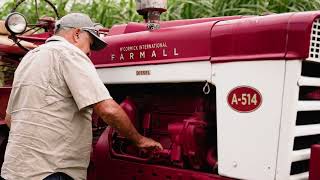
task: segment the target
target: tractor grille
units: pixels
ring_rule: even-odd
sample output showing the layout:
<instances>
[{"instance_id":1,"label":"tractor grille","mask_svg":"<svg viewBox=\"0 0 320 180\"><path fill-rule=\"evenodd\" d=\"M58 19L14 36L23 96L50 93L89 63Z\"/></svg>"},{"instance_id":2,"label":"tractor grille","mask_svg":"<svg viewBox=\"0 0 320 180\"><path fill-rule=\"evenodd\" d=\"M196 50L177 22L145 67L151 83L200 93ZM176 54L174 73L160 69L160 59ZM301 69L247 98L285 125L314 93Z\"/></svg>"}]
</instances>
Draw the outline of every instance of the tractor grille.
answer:
<instances>
[{"instance_id":1,"label":"tractor grille","mask_svg":"<svg viewBox=\"0 0 320 180\"><path fill-rule=\"evenodd\" d=\"M320 48L320 19L318 19L313 23L313 27L311 32L311 36L310 47L309 56L308 60L315 61L320 61L320 54L319 56Z\"/></svg>"},{"instance_id":2,"label":"tractor grille","mask_svg":"<svg viewBox=\"0 0 320 180\"><path fill-rule=\"evenodd\" d=\"M298 81L299 89L299 99L297 109L297 116L294 135L294 141L293 150L291 162L290 180L307 180L309 175L309 164L311 148L311 145L320 143L320 20L318 19L314 22L311 34L311 39L310 43L309 56L307 60L302 62L302 67L301 76Z\"/></svg>"}]
</instances>

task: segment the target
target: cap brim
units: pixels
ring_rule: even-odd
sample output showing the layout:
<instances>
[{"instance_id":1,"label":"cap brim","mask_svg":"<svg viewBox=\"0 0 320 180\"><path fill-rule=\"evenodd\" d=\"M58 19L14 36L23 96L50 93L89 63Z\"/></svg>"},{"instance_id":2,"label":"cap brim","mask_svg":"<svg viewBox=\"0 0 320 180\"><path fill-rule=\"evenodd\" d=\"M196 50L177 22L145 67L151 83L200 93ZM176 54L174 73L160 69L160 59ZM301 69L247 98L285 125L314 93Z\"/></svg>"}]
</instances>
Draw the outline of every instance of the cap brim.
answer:
<instances>
[{"instance_id":1,"label":"cap brim","mask_svg":"<svg viewBox=\"0 0 320 180\"><path fill-rule=\"evenodd\" d=\"M106 47L107 45L107 43L96 34L94 33L96 32L91 31L88 29L83 29L88 32L92 35L92 36L94 40L94 41L90 48L92 49L90 50L96 51L100 50Z\"/></svg>"}]
</instances>

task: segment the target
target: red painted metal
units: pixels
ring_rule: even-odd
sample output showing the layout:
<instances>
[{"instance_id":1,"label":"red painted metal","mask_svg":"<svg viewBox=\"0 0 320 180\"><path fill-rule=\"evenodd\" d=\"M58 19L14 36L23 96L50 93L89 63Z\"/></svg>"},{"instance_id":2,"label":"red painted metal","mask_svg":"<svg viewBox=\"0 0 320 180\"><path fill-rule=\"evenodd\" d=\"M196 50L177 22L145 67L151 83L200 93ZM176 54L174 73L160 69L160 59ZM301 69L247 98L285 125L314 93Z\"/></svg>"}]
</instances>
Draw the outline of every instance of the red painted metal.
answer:
<instances>
[{"instance_id":1,"label":"red painted metal","mask_svg":"<svg viewBox=\"0 0 320 180\"><path fill-rule=\"evenodd\" d=\"M211 63L217 63L233 61L268 60L291 59L303 59L308 57L308 53L311 27L314 19L320 16L320 11L311 12L291 13L263 16L256 17L240 16L236 16L217 18L210 18L161 22L162 29L153 31L146 31L146 25L143 23L130 23L126 25L118 25L110 29L109 36L104 38L110 46L102 51L93 53L91 57L97 68L103 67L126 66L148 64L173 63L178 62L206 60L211 59ZM0 46L1 53L13 53L22 55L26 53L17 47ZM23 37L38 44L42 44L48 35L47 34L40 37ZM165 43L165 47L148 47L143 45L152 45L158 43ZM127 47L137 48L132 50L122 50ZM144 58L140 58L140 53L145 53ZM123 53L123 59L120 58Z\"/></svg>"},{"instance_id":2,"label":"red painted metal","mask_svg":"<svg viewBox=\"0 0 320 180\"><path fill-rule=\"evenodd\" d=\"M6 45L0 44L0 55L6 55L10 57L11 56L18 58L24 56L27 52L16 45L12 46L13 45ZM37 34L25 36L17 36L20 40L24 40L35 44L38 45L45 43L46 39L52 35L51 33L40 33L42 34Z\"/></svg>"},{"instance_id":3,"label":"red painted metal","mask_svg":"<svg viewBox=\"0 0 320 180\"><path fill-rule=\"evenodd\" d=\"M2 45L0 43L0 55L7 55L22 56L26 54L26 51L25 51L19 47L18 46L14 46Z\"/></svg>"},{"instance_id":4,"label":"red painted metal","mask_svg":"<svg viewBox=\"0 0 320 180\"><path fill-rule=\"evenodd\" d=\"M22 35L21 36L17 36L19 39L27 41L33 43L37 45L41 45L41 44L45 43L46 39L47 39L51 36L53 35L53 34L49 32L44 32L46 33L36 34L26 36Z\"/></svg>"},{"instance_id":5,"label":"red painted metal","mask_svg":"<svg viewBox=\"0 0 320 180\"><path fill-rule=\"evenodd\" d=\"M111 143L112 139L109 135L111 131L111 128L107 128L100 138L95 150L96 154L95 159L95 167L97 171L94 175L95 180L117 179L126 180L130 180L134 179L139 180L161 180L165 179L180 180L230 180L232 179L223 177L210 173L206 173L188 170L177 168L168 167L149 164L143 164L132 161L127 161L119 159L114 159L111 155L109 150ZM89 178L88 180L94 180Z\"/></svg>"},{"instance_id":6,"label":"red painted metal","mask_svg":"<svg viewBox=\"0 0 320 180\"><path fill-rule=\"evenodd\" d=\"M9 98L11 90L11 87L0 87L0 121L4 119L5 118L5 114L7 106L7 105Z\"/></svg>"},{"instance_id":7,"label":"red painted metal","mask_svg":"<svg viewBox=\"0 0 320 180\"><path fill-rule=\"evenodd\" d=\"M167 178L193 179L196 178L205 180L218 179L225 179L219 176L213 174L217 162L215 137L208 138L208 132L216 131L213 125L209 129L209 125L215 119L205 119L206 115L210 114L214 114L214 103L210 103L212 98L207 99L200 95L187 95L183 92L178 95L169 95L162 91L159 92L151 96L150 95L141 97L131 96L125 98L121 105L130 118L133 123L139 131L146 136L158 140L163 146L165 150L157 152L148 152L138 149L111 128L107 128L101 135L98 141L94 146L93 156L88 175L88 179L104 179L111 178L130 179L135 178L140 180L155 179L164 179L163 174L165 172ZM210 169L211 172L205 173L204 169ZM124 166L128 172L123 172ZM118 166L122 166L119 170Z\"/></svg>"},{"instance_id":8,"label":"red painted metal","mask_svg":"<svg viewBox=\"0 0 320 180\"><path fill-rule=\"evenodd\" d=\"M168 21L164 21L160 23L162 29L163 28L174 27L179 26L190 25L200 23L216 21L223 21L239 19L243 18L252 17L250 16L227 16L223 17L216 17L204 18L196 19L182 20Z\"/></svg>"},{"instance_id":9,"label":"red painted metal","mask_svg":"<svg viewBox=\"0 0 320 180\"><path fill-rule=\"evenodd\" d=\"M268 59L284 59L285 56L286 38L288 20L292 14L283 14L279 15L274 15L248 18L227 22L218 22L213 29L211 34L212 42L211 52L212 58L212 62L216 63L219 62L247 60Z\"/></svg>"},{"instance_id":10,"label":"red painted metal","mask_svg":"<svg viewBox=\"0 0 320 180\"><path fill-rule=\"evenodd\" d=\"M115 26L110 31L110 36L105 38L110 47L98 53L93 53L92 57L93 61L97 68L105 67L126 66L148 64L173 63L177 62L188 61L208 60L209 57L212 63L218 63L234 61L268 60L299 59L304 59L308 57L311 27L314 20L320 15L319 11L314 12L292 13L252 17L243 17L239 16L223 18L213 18L167 22L162 23L162 29L153 31L146 31L146 25L142 23L130 23L126 25ZM165 47L143 48L143 45L151 45L155 43L165 43ZM142 59L140 53L145 53Z\"/></svg>"},{"instance_id":11,"label":"red painted metal","mask_svg":"<svg viewBox=\"0 0 320 180\"><path fill-rule=\"evenodd\" d=\"M194 169L199 169L209 163L208 162L207 159L213 160L210 163L218 161L213 154L208 148L205 143L206 135L205 128L207 127L207 123L202 119L203 114L197 114L180 122L172 123L168 124L168 131L171 137L172 145L172 150L168 151L171 156L171 160L178 164L182 167L184 167L184 163L182 160L183 157L187 158L190 166ZM216 164L209 164L213 167Z\"/></svg>"},{"instance_id":12,"label":"red painted metal","mask_svg":"<svg viewBox=\"0 0 320 180\"><path fill-rule=\"evenodd\" d=\"M164 21L160 22L161 29L162 28L176 27L179 26L190 25L199 23L217 21L222 21L236 19L247 17L250 17L248 16L227 16L223 17L213 17L209 18L191 19L178 20L170 21ZM115 25L110 29L109 36L118 35L129 33L131 33L144 31L148 30L146 28L146 24L142 23L139 23L131 22L127 24Z\"/></svg>"},{"instance_id":13,"label":"red painted metal","mask_svg":"<svg viewBox=\"0 0 320 180\"><path fill-rule=\"evenodd\" d=\"M310 159L309 176L309 180L319 180L320 178L320 172L319 168L320 160L320 144L316 144L311 147L311 155Z\"/></svg>"},{"instance_id":14,"label":"red painted metal","mask_svg":"<svg viewBox=\"0 0 320 180\"><path fill-rule=\"evenodd\" d=\"M137 108L133 100L129 97L127 97L120 105L122 108L126 113L131 121L133 125L137 125Z\"/></svg>"},{"instance_id":15,"label":"red painted metal","mask_svg":"<svg viewBox=\"0 0 320 180\"><path fill-rule=\"evenodd\" d=\"M6 147L6 145L8 141L8 134L9 130L6 125L4 120L6 113L7 104L9 99L11 88L9 87L0 87L0 167L2 166L4 159L4 155Z\"/></svg>"},{"instance_id":16,"label":"red painted metal","mask_svg":"<svg viewBox=\"0 0 320 180\"><path fill-rule=\"evenodd\" d=\"M181 61L196 60L209 60L210 58L209 53L210 39L208 38L212 27L215 22L207 22L203 23L195 24L192 25L160 29L155 31L145 31L127 34L110 36L106 38L109 47L91 55L93 62L98 68L102 67L123 66L142 64L164 63ZM144 58L141 58L140 53L144 53ZM190 44L192 41L192 47Z\"/></svg>"},{"instance_id":17,"label":"red painted metal","mask_svg":"<svg viewBox=\"0 0 320 180\"><path fill-rule=\"evenodd\" d=\"M299 59L297 58L303 59L309 57L310 37L312 25L312 24L315 19L320 17L320 13L319 11L315 11L313 12L306 12L296 13L292 15L288 23L288 29L287 27L288 33L287 44L286 59Z\"/></svg>"},{"instance_id":18,"label":"red painted metal","mask_svg":"<svg viewBox=\"0 0 320 180\"><path fill-rule=\"evenodd\" d=\"M320 12L295 13L290 13L275 15L271 15L259 17L255 17L225 22L220 22L215 25L212 32L212 62L215 63L235 61L262 60L272 60L295 59L303 59L308 57L308 53L310 40L311 27L315 19L319 16Z\"/></svg>"},{"instance_id":19,"label":"red painted metal","mask_svg":"<svg viewBox=\"0 0 320 180\"><path fill-rule=\"evenodd\" d=\"M262 102L262 96L258 90L254 88L246 86L241 86L235 88L230 91L227 97L227 101L230 107L236 111L241 112L250 112L254 111L259 108Z\"/></svg>"},{"instance_id":20,"label":"red painted metal","mask_svg":"<svg viewBox=\"0 0 320 180\"><path fill-rule=\"evenodd\" d=\"M320 89L313 89L315 90L311 90L311 91L304 94L303 95L302 97L306 99L319 100L320 100Z\"/></svg>"},{"instance_id":21,"label":"red painted metal","mask_svg":"<svg viewBox=\"0 0 320 180\"><path fill-rule=\"evenodd\" d=\"M24 56L27 52L16 45L12 46L13 45L6 45L0 44L0 55L6 55L11 56L20 57ZM42 34L37 34L25 36L16 36L21 40L22 40L33 43L37 45L41 45L41 44L45 43L46 39L52 35L51 33L40 33Z\"/></svg>"}]
</instances>

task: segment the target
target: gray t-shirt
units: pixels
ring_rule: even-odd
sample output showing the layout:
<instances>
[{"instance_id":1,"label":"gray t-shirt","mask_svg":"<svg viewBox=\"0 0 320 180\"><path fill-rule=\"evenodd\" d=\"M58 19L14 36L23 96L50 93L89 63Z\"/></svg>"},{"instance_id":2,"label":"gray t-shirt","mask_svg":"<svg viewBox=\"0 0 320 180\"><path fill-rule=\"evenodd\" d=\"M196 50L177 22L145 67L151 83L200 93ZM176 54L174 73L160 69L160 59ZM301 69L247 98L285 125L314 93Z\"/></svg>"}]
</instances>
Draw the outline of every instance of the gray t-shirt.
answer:
<instances>
[{"instance_id":1,"label":"gray t-shirt","mask_svg":"<svg viewBox=\"0 0 320 180\"><path fill-rule=\"evenodd\" d=\"M1 172L2 177L9 180L40 180L55 172L62 172L67 174L75 179L86 179L87 169L89 163L92 138L91 119L92 109L91 105L112 97L98 76L94 66L86 54L60 36L53 36L47 40L47 43L31 51L24 57L16 70L12 89L8 105L7 112L12 118L10 133L3 166Z\"/></svg>"}]
</instances>

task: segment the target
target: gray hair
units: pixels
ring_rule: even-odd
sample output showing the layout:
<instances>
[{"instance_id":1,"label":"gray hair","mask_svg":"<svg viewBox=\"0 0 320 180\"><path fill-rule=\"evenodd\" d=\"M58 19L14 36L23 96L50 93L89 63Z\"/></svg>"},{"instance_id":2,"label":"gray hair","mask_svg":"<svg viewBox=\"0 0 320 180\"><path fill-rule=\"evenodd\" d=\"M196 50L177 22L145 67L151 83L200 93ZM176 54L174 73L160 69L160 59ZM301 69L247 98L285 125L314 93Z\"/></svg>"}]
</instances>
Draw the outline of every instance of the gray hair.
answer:
<instances>
[{"instance_id":1,"label":"gray hair","mask_svg":"<svg viewBox=\"0 0 320 180\"><path fill-rule=\"evenodd\" d=\"M60 33L64 31L67 31L73 28L67 27L55 27L54 32L55 35Z\"/></svg>"}]
</instances>

